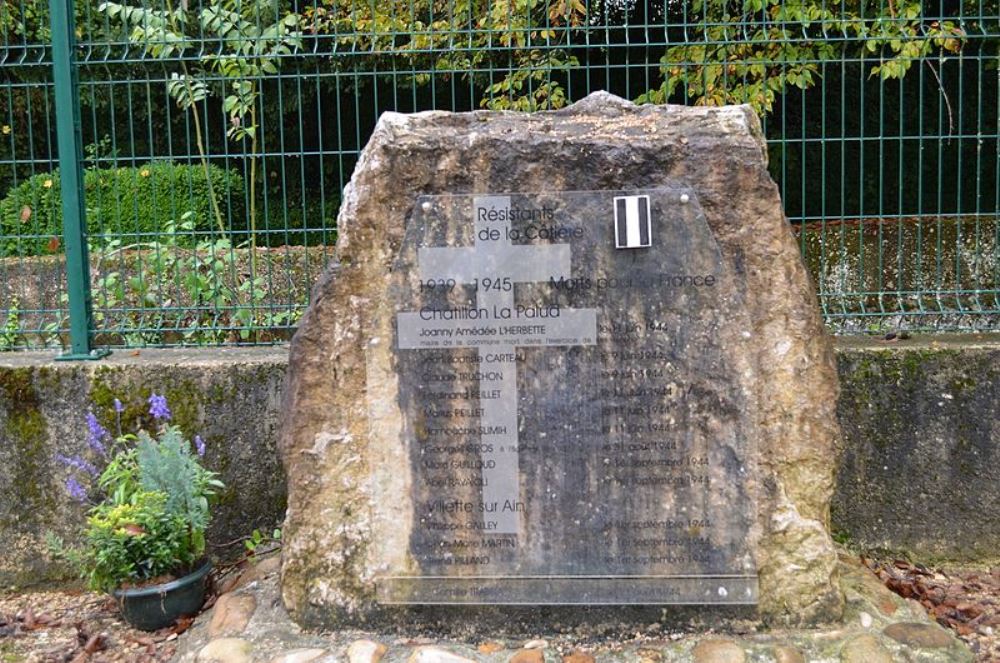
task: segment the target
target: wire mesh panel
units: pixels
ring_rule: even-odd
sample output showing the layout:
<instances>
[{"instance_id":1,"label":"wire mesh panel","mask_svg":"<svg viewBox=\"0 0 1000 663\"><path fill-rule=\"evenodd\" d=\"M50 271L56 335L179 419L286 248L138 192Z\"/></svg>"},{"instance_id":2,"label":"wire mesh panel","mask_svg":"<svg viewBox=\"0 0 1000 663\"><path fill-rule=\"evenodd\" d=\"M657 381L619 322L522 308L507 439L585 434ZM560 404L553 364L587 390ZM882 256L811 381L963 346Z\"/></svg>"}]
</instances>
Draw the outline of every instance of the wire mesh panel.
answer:
<instances>
[{"instance_id":1,"label":"wire mesh panel","mask_svg":"<svg viewBox=\"0 0 1000 663\"><path fill-rule=\"evenodd\" d=\"M601 88L641 103L751 104L763 118L772 168L830 328L841 333L902 329L984 329L1000 315L1000 152L998 148L1000 13L996 2L778 2L774 0L663 2L556 0L334 0L242 2L238 0L77 0L75 34L93 313L90 323L95 344L140 345L267 343L287 339L307 303L310 286L332 255L341 192L378 117L384 111L491 109L525 111L559 108ZM0 9L0 349L63 344L68 327L50 54L51 33L47 0L11 0Z\"/></svg>"},{"instance_id":2,"label":"wire mesh panel","mask_svg":"<svg viewBox=\"0 0 1000 663\"><path fill-rule=\"evenodd\" d=\"M66 327L68 311L65 295L65 263L61 250L61 235L51 229L46 221L58 205L57 188L51 174L55 161L53 89L49 77L50 61L47 49L34 43L34 34L9 29L11 8L5 5L0 11L4 48L0 49L0 351L22 347L29 342L33 345L57 344ZM21 189L27 194L15 197L8 193ZM29 180L38 185L28 189Z\"/></svg>"}]
</instances>

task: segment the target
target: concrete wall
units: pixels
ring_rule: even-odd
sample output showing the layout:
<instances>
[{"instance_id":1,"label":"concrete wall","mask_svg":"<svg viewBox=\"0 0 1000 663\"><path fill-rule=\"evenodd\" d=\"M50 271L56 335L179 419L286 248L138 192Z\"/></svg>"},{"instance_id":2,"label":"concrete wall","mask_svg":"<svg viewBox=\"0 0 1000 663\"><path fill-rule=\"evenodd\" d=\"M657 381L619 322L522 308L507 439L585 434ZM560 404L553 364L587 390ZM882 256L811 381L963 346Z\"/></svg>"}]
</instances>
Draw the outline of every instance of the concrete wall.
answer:
<instances>
[{"instance_id":1,"label":"concrete wall","mask_svg":"<svg viewBox=\"0 0 1000 663\"><path fill-rule=\"evenodd\" d=\"M111 401L116 397L129 403L125 426L137 424L145 412L145 400L152 391L168 395L176 423L207 440L207 465L220 472L227 486L208 537L215 547L282 521L285 496L283 475L275 447L287 350L283 348L119 351L101 362L55 363L52 353L0 353L0 550L0 582L9 586L63 579L66 572L44 559L44 532L71 536L83 519L83 508L68 498L62 484L69 473L54 457L85 452L85 414L91 406L109 428L114 423ZM832 513L836 535L861 546L913 551L919 558L978 559L997 558L1000 538L1000 338L935 336L892 343L863 339L840 339L838 353L842 390L839 408L845 445Z\"/></svg>"},{"instance_id":2,"label":"concrete wall","mask_svg":"<svg viewBox=\"0 0 1000 663\"><path fill-rule=\"evenodd\" d=\"M1000 339L982 336L926 336L896 343L841 339L838 354L842 391L838 407L845 443L832 510L835 530L848 540L865 547L910 550L925 560L942 559L979 560L1000 558Z\"/></svg>"},{"instance_id":3,"label":"concrete wall","mask_svg":"<svg viewBox=\"0 0 1000 663\"><path fill-rule=\"evenodd\" d=\"M188 434L200 433L207 444L206 463L220 473L225 486L209 532L209 545L218 546L250 533L255 527L272 527L283 518L285 495L283 476L275 445L287 350L281 348L120 351L100 362L53 363L54 353L0 353L0 550L0 581L6 585L35 583L63 578L66 573L43 557L45 532L71 537L83 521L84 507L68 498L63 484L70 472L54 458L56 454L73 455L86 454L86 414L89 407L112 431L116 423L112 403L116 396L129 406L123 416L126 431L142 421L148 408L146 400L151 392L167 395L175 422ZM211 552L225 554L225 548L213 547Z\"/></svg>"}]
</instances>

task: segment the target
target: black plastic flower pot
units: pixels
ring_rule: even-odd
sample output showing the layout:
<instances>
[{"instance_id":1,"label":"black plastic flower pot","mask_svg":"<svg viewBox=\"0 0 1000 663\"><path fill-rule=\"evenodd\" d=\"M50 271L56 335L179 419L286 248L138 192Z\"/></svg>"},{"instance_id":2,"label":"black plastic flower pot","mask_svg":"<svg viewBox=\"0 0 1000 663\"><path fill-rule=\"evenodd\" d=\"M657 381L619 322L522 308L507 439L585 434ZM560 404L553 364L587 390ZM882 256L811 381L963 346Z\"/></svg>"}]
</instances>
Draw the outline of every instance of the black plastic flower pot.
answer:
<instances>
[{"instance_id":1,"label":"black plastic flower pot","mask_svg":"<svg viewBox=\"0 0 1000 663\"><path fill-rule=\"evenodd\" d=\"M207 576L211 569L211 561L206 561L192 573L170 582L138 588L120 589L112 593L126 622L138 629L152 631L171 625L181 616L197 614L203 604Z\"/></svg>"}]
</instances>

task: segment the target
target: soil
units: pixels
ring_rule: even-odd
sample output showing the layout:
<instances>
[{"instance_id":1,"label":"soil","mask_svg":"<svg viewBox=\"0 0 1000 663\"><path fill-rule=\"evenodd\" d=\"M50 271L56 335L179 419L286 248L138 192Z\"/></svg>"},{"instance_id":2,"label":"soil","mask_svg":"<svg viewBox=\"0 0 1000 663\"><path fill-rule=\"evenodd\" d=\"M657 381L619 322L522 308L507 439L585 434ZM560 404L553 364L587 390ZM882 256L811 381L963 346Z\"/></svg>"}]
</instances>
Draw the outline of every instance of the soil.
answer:
<instances>
[{"instance_id":1,"label":"soil","mask_svg":"<svg viewBox=\"0 0 1000 663\"><path fill-rule=\"evenodd\" d=\"M162 584L165 584L176 580L186 574L181 574L181 576L170 574L165 574L136 583L125 583L121 585L121 589L140 589Z\"/></svg>"},{"instance_id":2,"label":"soil","mask_svg":"<svg viewBox=\"0 0 1000 663\"><path fill-rule=\"evenodd\" d=\"M173 573L164 574L137 582L133 583L129 582L123 583L120 588L124 590L133 589L142 589L172 582L184 577L198 570L205 564L206 560L203 558L198 561L189 567L182 568Z\"/></svg>"}]
</instances>

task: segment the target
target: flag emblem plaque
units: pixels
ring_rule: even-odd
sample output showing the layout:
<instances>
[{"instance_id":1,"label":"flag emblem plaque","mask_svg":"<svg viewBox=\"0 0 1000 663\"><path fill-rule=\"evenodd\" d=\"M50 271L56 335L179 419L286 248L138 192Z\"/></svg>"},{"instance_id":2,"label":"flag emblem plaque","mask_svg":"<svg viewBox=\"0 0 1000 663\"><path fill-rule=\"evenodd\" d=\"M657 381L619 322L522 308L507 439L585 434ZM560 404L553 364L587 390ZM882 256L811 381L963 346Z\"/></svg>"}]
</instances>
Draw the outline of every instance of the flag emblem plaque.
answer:
<instances>
[{"instance_id":1,"label":"flag emblem plaque","mask_svg":"<svg viewBox=\"0 0 1000 663\"><path fill-rule=\"evenodd\" d=\"M648 195L614 197L615 237L616 248L621 249L646 248L651 246L650 199Z\"/></svg>"}]
</instances>

